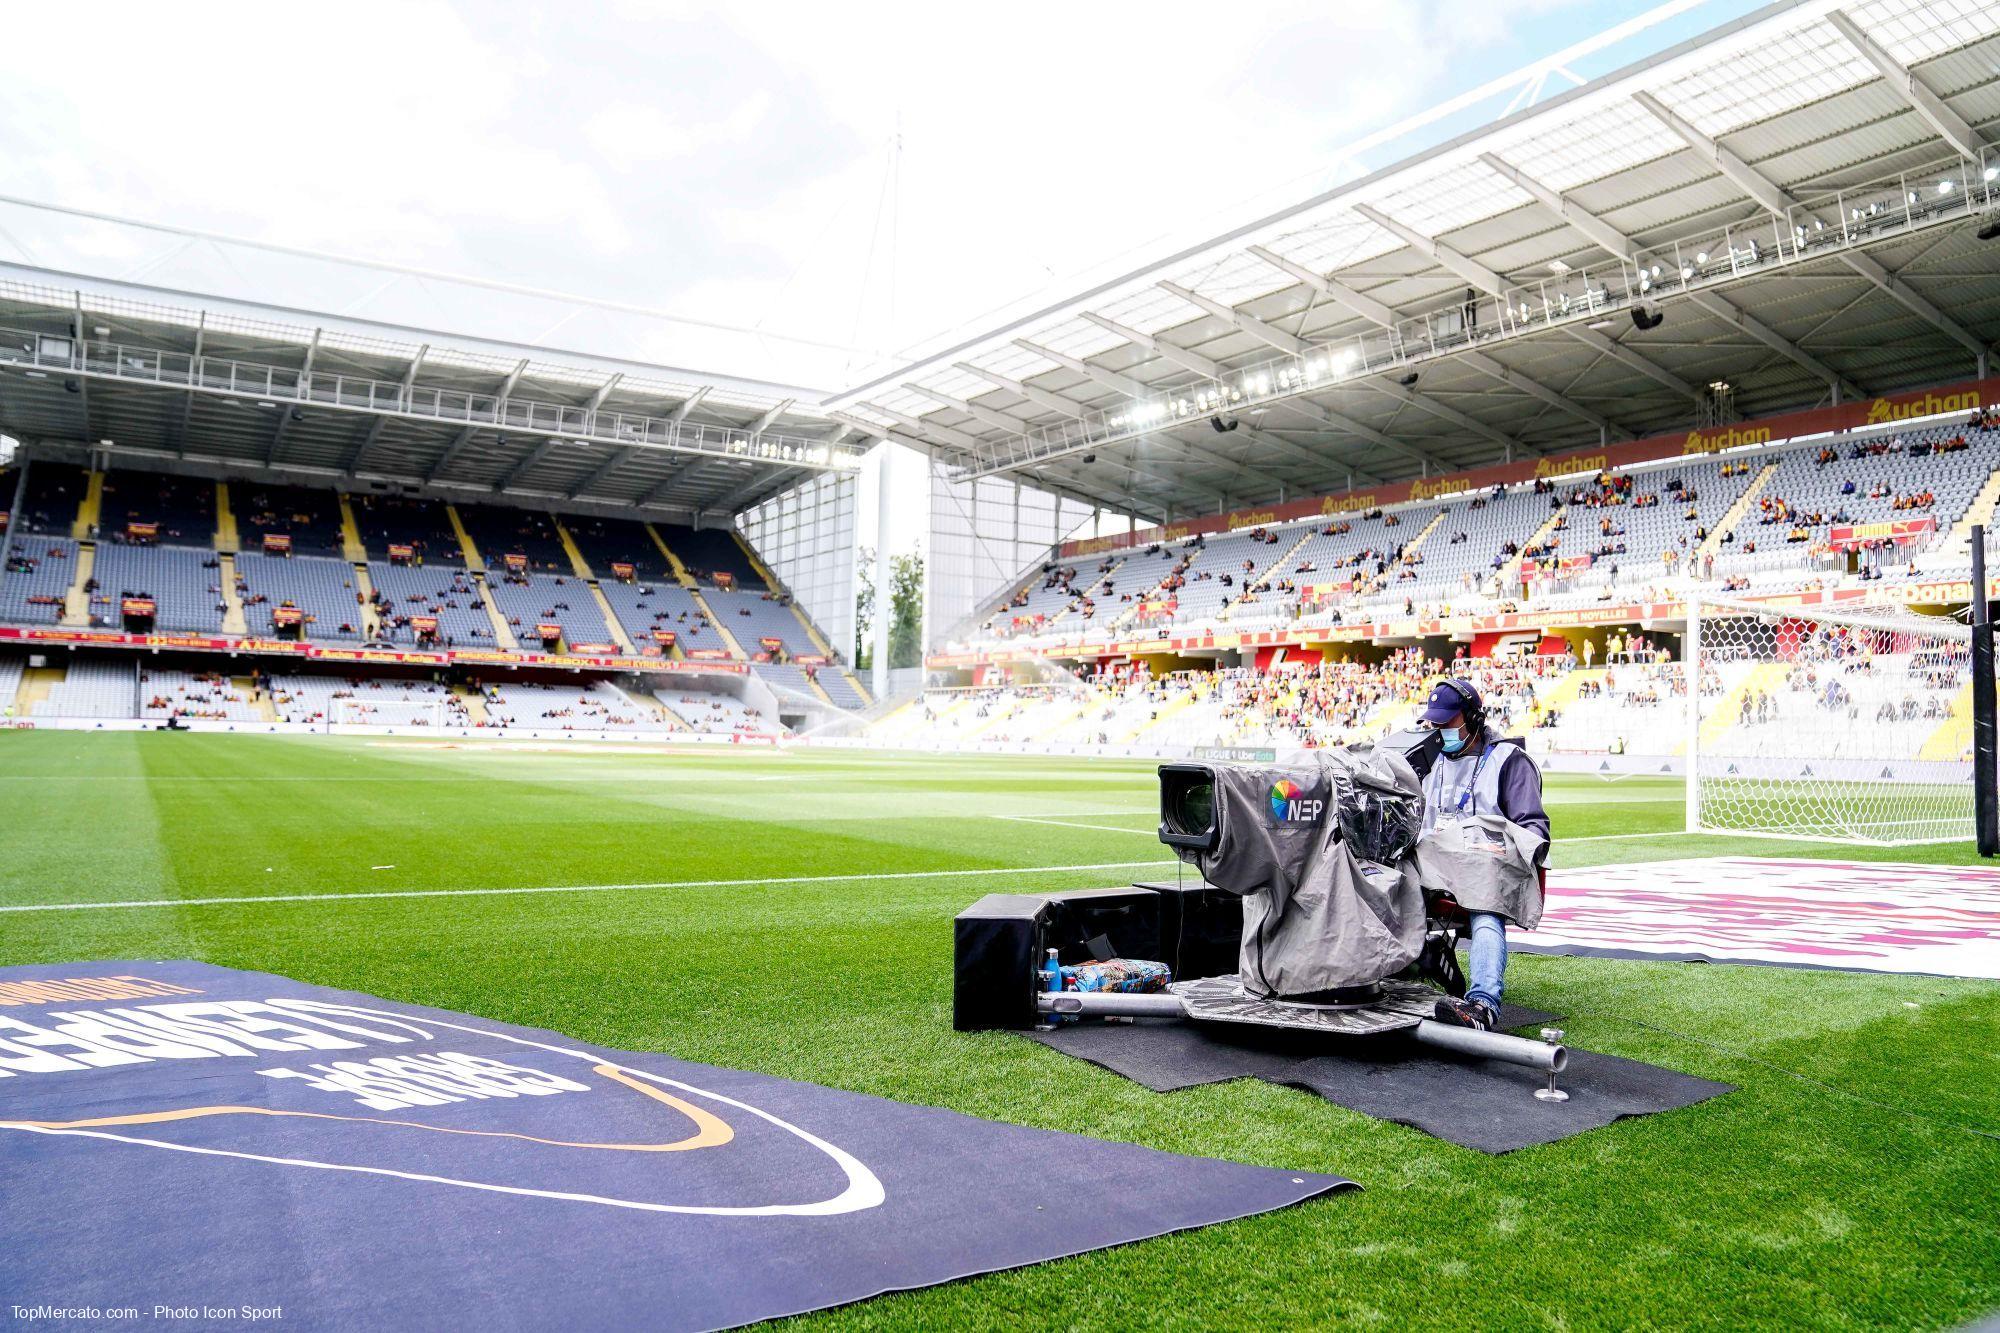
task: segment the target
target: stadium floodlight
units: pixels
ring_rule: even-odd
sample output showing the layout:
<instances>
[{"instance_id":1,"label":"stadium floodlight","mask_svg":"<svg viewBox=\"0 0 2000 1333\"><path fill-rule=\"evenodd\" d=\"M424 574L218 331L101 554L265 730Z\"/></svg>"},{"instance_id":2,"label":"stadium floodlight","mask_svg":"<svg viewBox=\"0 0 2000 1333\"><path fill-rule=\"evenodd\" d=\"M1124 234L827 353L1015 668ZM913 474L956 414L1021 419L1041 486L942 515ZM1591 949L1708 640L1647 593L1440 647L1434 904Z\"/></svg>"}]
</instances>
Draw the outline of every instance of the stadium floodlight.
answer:
<instances>
[{"instance_id":1,"label":"stadium floodlight","mask_svg":"<svg viewBox=\"0 0 2000 1333\"><path fill-rule=\"evenodd\" d=\"M1696 264L1703 265L1707 264L1709 260L1708 252L1704 251L1698 251L1695 257Z\"/></svg>"},{"instance_id":2,"label":"stadium floodlight","mask_svg":"<svg viewBox=\"0 0 2000 1333\"><path fill-rule=\"evenodd\" d=\"M1694 271L1692 265L1683 265L1680 270L1680 276L1683 281L1691 279Z\"/></svg>"},{"instance_id":3,"label":"stadium floodlight","mask_svg":"<svg viewBox=\"0 0 2000 1333\"><path fill-rule=\"evenodd\" d=\"M1939 181L1937 187L1937 192L1940 196L1951 194L1953 187L1953 181L1947 178Z\"/></svg>"},{"instance_id":4,"label":"stadium floodlight","mask_svg":"<svg viewBox=\"0 0 2000 1333\"><path fill-rule=\"evenodd\" d=\"M2000 168L1996 168L1990 166L1985 168L1982 174L1982 179L1987 182L1991 182L2000 177Z\"/></svg>"}]
</instances>

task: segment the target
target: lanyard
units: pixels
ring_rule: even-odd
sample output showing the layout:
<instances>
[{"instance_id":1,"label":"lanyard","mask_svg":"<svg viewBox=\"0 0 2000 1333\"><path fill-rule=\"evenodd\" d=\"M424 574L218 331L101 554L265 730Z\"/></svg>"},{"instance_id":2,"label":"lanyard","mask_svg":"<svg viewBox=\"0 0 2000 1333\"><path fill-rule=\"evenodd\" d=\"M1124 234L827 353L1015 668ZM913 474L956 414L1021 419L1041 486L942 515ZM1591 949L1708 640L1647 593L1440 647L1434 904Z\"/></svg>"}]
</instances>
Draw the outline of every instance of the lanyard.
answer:
<instances>
[{"instance_id":1,"label":"lanyard","mask_svg":"<svg viewBox=\"0 0 2000 1333\"><path fill-rule=\"evenodd\" d=\"M1493 746L1487 745L1482 750L1476 763L1472 778L1458 800L1455 812L1462 814L1475 791L1484 764L1492 751Z\"/></svg>"}]
</instances>

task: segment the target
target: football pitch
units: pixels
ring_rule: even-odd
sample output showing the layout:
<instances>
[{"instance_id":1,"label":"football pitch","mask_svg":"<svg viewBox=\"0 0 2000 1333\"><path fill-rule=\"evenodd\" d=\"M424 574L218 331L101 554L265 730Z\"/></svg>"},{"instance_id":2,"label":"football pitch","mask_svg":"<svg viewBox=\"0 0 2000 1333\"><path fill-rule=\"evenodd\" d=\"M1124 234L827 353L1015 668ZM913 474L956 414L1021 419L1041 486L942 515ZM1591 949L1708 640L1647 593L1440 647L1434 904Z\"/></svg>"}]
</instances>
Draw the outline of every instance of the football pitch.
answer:
<instances>
[{"instance_id":1,"label":"football pitch","mask_svg":"<svg viewBox=\"0 0 2000 1333\"><path fill-rule=\"evenodd\" d=\"M1518 955L1509 967L1509 999L1562 1014L1569 1043L1739 1085L1731 1096L1494 1158L1255 1079L1162 1095L1009 1034L951 1031L951 916L987 891L1112 885L1174 873L1157 839L1153 766L1141 762L595 745L0 731L0 965L95 959L198 959L561 1032L604 1046L650 1051L1172 1151L1352 1176L1365 1190L1209 1229L865 1303L813 1318L852 1327L1255 1326L1831 1325L1953 1327L2000 1304L2000 984L1933 978ZM1976 863L1969 844L1882 850L1683 835L1678 781L1551 777L1557 866L1738 854ZM1023 1178L1018 1185L1063 1208L1091 1208L1059 1179Z\"/></svg>"}]
</instances>

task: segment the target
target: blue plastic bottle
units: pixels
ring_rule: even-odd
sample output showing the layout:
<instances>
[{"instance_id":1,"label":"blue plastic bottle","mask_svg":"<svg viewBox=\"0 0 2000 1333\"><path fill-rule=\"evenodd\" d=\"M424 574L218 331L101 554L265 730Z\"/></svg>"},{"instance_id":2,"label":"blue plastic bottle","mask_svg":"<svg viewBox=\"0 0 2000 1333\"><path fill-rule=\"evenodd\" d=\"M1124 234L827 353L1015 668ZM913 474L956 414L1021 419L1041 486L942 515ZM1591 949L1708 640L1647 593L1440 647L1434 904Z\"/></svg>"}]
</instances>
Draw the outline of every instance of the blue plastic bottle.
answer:
<instances>
[{"instance_id":1,"label":"blue plastic bottle","mask_svg":"<svg viewBox=\"0 0 2000 1333\"><path fill-rule=\"evenodd\" d=\"M1062 971L1058 958L1058 951L1053 948L1047 950L1047 956L1043 969L1045 990L1049 992L1061 992L1064 988Z\"/></svg>"}]
</instances>

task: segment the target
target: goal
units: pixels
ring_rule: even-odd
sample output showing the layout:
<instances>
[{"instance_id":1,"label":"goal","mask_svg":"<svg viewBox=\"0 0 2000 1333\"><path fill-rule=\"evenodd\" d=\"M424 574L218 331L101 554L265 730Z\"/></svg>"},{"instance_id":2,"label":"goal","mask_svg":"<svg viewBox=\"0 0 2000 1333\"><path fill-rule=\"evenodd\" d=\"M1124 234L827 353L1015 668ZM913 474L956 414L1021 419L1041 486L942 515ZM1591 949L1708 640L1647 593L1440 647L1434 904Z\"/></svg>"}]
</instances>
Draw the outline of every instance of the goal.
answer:
<instances>
[{"instance_id":1,"label":"goal","mask_svg":"<svg viewBox=\"0 0 2000 1333\"><path fill-rule=\"evenodd\" d=\"M1897 604L1834 609L1771 606L1704 597L1689 604L1684 666L1695 687L1686 693L1686 824L1689 832L1712 832L1883 845L1972 839L1974 832L1971 630L1950 618L1919 615Z\"/></svg>"},{"instance_id":2,"label":"goal","mask_svg":"<svg viewBox=\"0 0 2000 1333\"><path fill-rule=\"evenodd\" d=\"M333 699L328 721L332 726L408 727L439 728L448 724L446 704L441 697L406 699L393 691L368 691L369 697L345 697Z\"/></svg>"}]
</instances>

